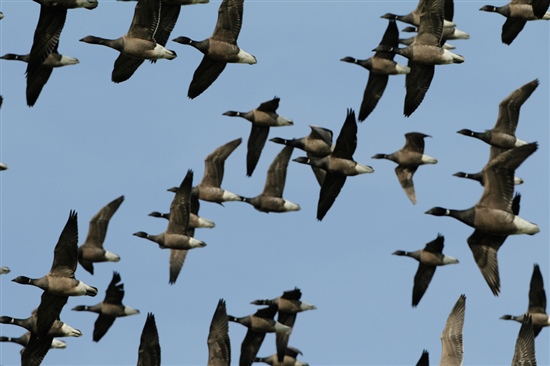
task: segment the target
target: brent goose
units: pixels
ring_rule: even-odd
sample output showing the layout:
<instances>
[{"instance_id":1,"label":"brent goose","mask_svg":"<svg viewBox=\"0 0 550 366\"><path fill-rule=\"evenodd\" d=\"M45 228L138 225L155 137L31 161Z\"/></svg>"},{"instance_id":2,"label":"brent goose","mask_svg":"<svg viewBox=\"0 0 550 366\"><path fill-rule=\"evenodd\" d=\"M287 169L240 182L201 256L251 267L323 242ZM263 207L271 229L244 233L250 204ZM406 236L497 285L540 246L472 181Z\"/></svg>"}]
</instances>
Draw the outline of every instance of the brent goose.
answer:
<instances>
[{"instance_id":1,"label":"brent goose","mask_svg":"<svg viewBox=\"0 0 550 366\"><path fill-rule=\"evenodd\" d=\"M317 309L315 306L300 300L302 295L301 290L296 288L288 291L284 291L283 295L274 299L270 299L256 300L250 303L257 305L277 306L279 311L278 322L293 329L297 313L309 310ZM277 359L279 363L284 363L284 358L287 353L279 351L287 349L288 341L290 333L276 333L277 355Z\"/></svg>"},{"instance_id":2,"label":"brent goose","mask_svg":"<svg viewBox=\"0 0 550 366\"><path fill-rule=\"evenodd\" d=\"M78 249L78 260L82 267L92 274L94 274L94 270L93 263L109 261L114 262L118 262L121 258L117 255L104 249L103 246L110 220L124 200L124 196L121 196L112 201L102 208L90 220L88 233L85 241Z\"/></svg>"},{"instance_id":3,"label":"brent goose","mask_svg":"<svg viewBox=\"0 0 550 366\"><path fill-rule=\"evenodd\" d=\"M241 49L237 44L237 39L241 29L243 16L244 0L223 0L220 5L218 12L218 20L212 36L202 41L196 41L192 40L187 37L180 36L173 40L178 43L193 46L204 54L203 59L194 74L188 92L188 97L192 99L198 96L206 90L218 77L222 72L228 63L238 63L255 64L257 61L255 57Z\"/></svg>"},{"instance_id":4,"label":"brent goose","mask_svg":"<svg viewBox=\"0 0 550 366\"><path fill-rule=\"evenodd\" d=\"M58 53L58 44L56 44L52 51L39 67L34 72L27 74L26 98L27 104L30 107L34 106L44 86L50 78L54 68L78 64L79 60L75 58L66 56ZM0 57L0 59L22 61L28 63L30 59L30 54L22 55L9 53Z\"/></svg>"},{"instance_id":5,"label":"brent goose","mask_svg":"<svg viewBox=\"0 0 550 366\"><path fill-rule=\"evenodd\" d=\"M261 103L259 107L247 112L227 111L222 115L241 117L251 122L252 126L248 141L247 160L247 176L251 176L258 162L269 133L270 127L286 126L293 125L293 121L276 113L279 106L280 98L276 97L274 99Z\"/></svg>"},{"instance_id":6,"label":"brent goose","mask_svg":"<svg viewBox=\"0 0 550 366\"><path fill-rule=\"evenodd\" d=\"M547 11L550 4L547 0L511 0L509 4L499 7L491 5L486 5L479 9L482 11L493 12L504 15L507 19L502 27L501 41L505 44L510 45L521 31L524 27L527 21L537 20L541 19L546 20L550 20L550 13Z\"/></svg>"},{"instance_id":7,"label":"brent goose","mask_svg":"<svg viewBox=\"0 0 550 366\"><path fill-rule=\"evenodd\" d=\"M532 276L530 281L529 298L529 304L527 312L519 316L507 315L502 316L501 319L508 320L513 320L522 323L526 317L531 317L533 326L534 336L535 337L539 334L543 327L550 326L550 318L546 312L546 294L545 292L543 278L538 264L534 264Z\"/></svg>"},{"instance_id":8,"label":"brent goose","mask_svg":"<svg viewBox=\"0 0 550 366\"><path fill-rule=\"evenodd\" d=\"M380 52L365 60L359 60L349 56L341 59L341 61L357 64L369 70L369 78L364 93L358 117L358 120L361 122L367 118L374 109L384 93L390 75L406 74L410 72L410 68L399 64L393 61L395 53L391 52ZM390 47L397 48L399 35L395 20L390 19L386 30L379 45L384 45Z\"/></svg>"},{"instance_id":9,"label":"brent goose","mask_svg":"<svg viewBox=\"0 0 550 366\"><path fill-rule=\"evenodd\" d=\"M372 167L361 164L353 160L353 155L356 149L357 143L357 124L354 110L348 109L346 119L342 127L333 152L329 155L322 158L310 157L300 157L292 160L300 163L310 165L325 170L326 174L320 192L317 211L317 220L321 221L333 204L340 192L348 176L374 172Z\"/></svg>"},{"instance_id":10,"label":"brent goose","mask_svg":"<svg viewBox=\"0 0 550 366\"><path fill-rule=\"evenodd\" d=\"M377 159L387 159L397 163L399 165L394 169L401 186L413 204L416 204L416 196L414 188L414 184L412 179L414 174L420 165L437 163L437 159L436 159L424 154L424 147L425 143L424 138L431 136L422 133L415 132L405 133L406 142L402 149L390 154L377 154L371 157Z\"/></svg>"},{"instance_id":11,"label":"brent goose","mask_svg":"<svg viewBox=\"0 0 550 366\"><path fill-rule=\"evenodd\" d=\"M282 199L286 178L288 165L292 152L294 148L291 146L285 146L281 151L274 159L268 170L263 192L257 196L252 198L243 197L243 201L252 205L256 210L267 213L272 212L278 212L280 213L300 210L300 206L283 198Z\"/></svg>"},{"instance_id":12,"label":"brent goose","mask_svg":"<svg viewBox=\"0 0 550 366\"><path fill-rule=\"evenodd\" d=\"M513 213L512 206L514 183L513 179L515 170L533 153L537 150L538 144L536 142L511 149L499 155L486 165L482 171L485 182L483 194L479 200L473 207L463 210L446 209L441 207L434 207L425 213L437 216L450 216L470 226L489 234L502 235L528 234L533 235L540 231L538 226L521 218Z\"/></svg>"},{"instance_id":13,"label":"brent goose","mask_svg":"<svg viewBox=\"0 0 550 366\"><path fill-rule=\"evenodd\" d=\"M112 82L119 83L128 80L142 63L145 59L152 60L164 59L172 60L177 56L175 52L167 49L156 41L155 36L160 20L161 4L161 0L139 0L136 5L133 19L128 32L124 35L116 39L106 39L94 36L87 36L79 40L82 42L107 46L120 52L120 56L116 59L112 73Z\"/></svg>"},{"instance_id":14,"label":"brent goose","mask_svg":"<svg viewBox=\"0 0 550 366\"><path fill-rule=\"evenodd\" d=\"M94 325L93 341L98 342L106 333L115 321L117 317L122 317L130 315L139 314L139 310L123 305L122 300L124 296L124 284L120 283L121 277L118 272L114 271L112 279L106 291L106 295L103 301L95 305L90 306L86 305L80 305L71 309L75 311L86 311L100 314L99 315Z\"/></svg>"},{"instance_id":15,"label":"brent goose","mask_svg":"<svg viewBox=\"0 0 550 366\"><path fill-rule=\"evenodd\" d=\"M437 238L426 244L424 248L413 252L410 252L399 250L392 253L394 255L411 257L419 262L418 268L414 278L414 285L412 295L412 306L416 307L426 291L435 273L437 266L441 266L449 264L455 264L460 262L457 259L443 254L442 252L444 245L444 235L438 234Z\"/></svg>"}]
</instances>

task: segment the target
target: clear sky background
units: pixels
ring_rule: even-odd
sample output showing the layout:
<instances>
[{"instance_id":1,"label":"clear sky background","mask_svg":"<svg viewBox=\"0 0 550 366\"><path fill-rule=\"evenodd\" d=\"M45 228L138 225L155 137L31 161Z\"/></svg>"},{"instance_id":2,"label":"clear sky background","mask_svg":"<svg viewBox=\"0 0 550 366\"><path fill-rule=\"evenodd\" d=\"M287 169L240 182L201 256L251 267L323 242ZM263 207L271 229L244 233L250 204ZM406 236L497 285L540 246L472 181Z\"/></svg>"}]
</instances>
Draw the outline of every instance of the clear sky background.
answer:
<instances>
[{"instance_id":1,"label":"clear sky background","mask_svg":"<svg viewBox=\"0 0 550 366\"><path fill-rule=\"evenodd\" d=\"M263 191L267 168L282 146L267 142L253 177L246 178L246 144L251 126L248 121L221 115L228 110L247 111L276 96L281 97L279 113L294 120L295 126L273 128L269 136L289 138L307 136L310 123L332 129L337 137L349 107L358 111L368 76L367 70L338 60L345 56L367 59L380 41L388 23L379 17L386 12L405 14L414 9L417 1L246 1L239 45L258 59L257 65L228 65L217 81L194 101L186 97L190 80L203 55L195 49L170 41L166 45L179 55L172 61L145 62L129 81L117 85L110 81L116 50L77 41L88 34L114 39L128 31L136 3L101 0L96 10L69 10L58 51L79 59L80 64L55 70L33 109L25 105L25 64L12 61L0 61L2 108L0 112L0 160L10 167L0 174L0 263L13 271L0 277L0 314L24 319L40 302L41 290L11 282L18 274L38 278L50 270L56 243L71 209L78 212L80 244L85 239L90 218L103 206L122 194L126 198L111 221L104 247L122 256L121 262L96 264L94 277L79 266L76 277L99 289L98 297L70 298L60 318L85 334L80 338L66 338L67 350L49 350L44 365L136 365L139 339L148 311L156 315L164 365L206 365L208 327L219 298L226 298L229 315L244 316L256 311L250 300L275 297L297 286L303 291L303 299L319 309L299 314L289 344L303 351L301 359L313 365L415 365L424 348L429 351L431 364L438 364L441 353L440 336L449 312L461 293L467 296L464 332L464 365L510 365L520 324L498 319L505 314L519 315L527 311L529 283L534 263L538 263L550 292L549 225L549 105L550 23L541 21L529 22L510 47L500 43L503 16L478 11L485 1L455 1L455 21L472 39L451 42L466 60L463 64L439 66L425 100L410 118L403 117L405 76L392 76L380 104L359 128L355 160L374 167L375 173L349 178L336 201L322 222L315 220L319 188L309 167L290 162L284 197L301 205L301 211L282 214L258 212L245 203L201 204L201 215L216 222L215 229L198 229L195 236L209 246L191 251L175 286L168 285L168 251L131 233L142 230L156 235L166 229L166 221L146 216L152 211L168 211L172 195L165 190L180 183L188 169L194 169L196 185L202 178L205 156L226 142L242 136L244 142L227 160L223 188L250 197ZM476 182L452 177L456 171L478 172L488 160L489 145L455 132L465 127L478 131L494 127L500 101L514 90L537 77L541 84L522 107L516 136L526 141L539 141L539 149L516 171L526 182L516 188L522 195L520 216L540 226L537 236L510 236L499 252L501 295L495 298L479 272L466 242L473 229L453 219L423 214L433 206L464 209L477 203L483 188ZM438 164L420 167L414 177L418 203L413 206L398 183L392 161L370 159L375 153L390 153L403 147L405 133L414 131L427 133L425 153L438 159ZM0 21L0 53L29 53L40 8L34 1L2 1L0 7L6 17ZM417 251L440 233L445 236L444 253L460 259L460 263L439 268L417 309L411 307L413 279L418 264L415 260L390 255L396 250ZM141 314L118 319L99 343L91 341L96 314L70 311L73 306L102 302L113 271L119 271L125 286L124 304L140 309ZM210 36L216 23L219 0L183 8L170 40L182 34L198 41ZM549 365L550 329L543 329L536 341L538 365ZM246 327L231 323L232 364L237 365ZM0 343L0 365L19 364L19 345ZM275 353L275 335L267 335L258 356ZM24 329L2 324L1 335L20 336ZM397 55L395 60L406 65L407 60ZM292 158L304 155L296 149Z\"/></svg>"}]
</instances>

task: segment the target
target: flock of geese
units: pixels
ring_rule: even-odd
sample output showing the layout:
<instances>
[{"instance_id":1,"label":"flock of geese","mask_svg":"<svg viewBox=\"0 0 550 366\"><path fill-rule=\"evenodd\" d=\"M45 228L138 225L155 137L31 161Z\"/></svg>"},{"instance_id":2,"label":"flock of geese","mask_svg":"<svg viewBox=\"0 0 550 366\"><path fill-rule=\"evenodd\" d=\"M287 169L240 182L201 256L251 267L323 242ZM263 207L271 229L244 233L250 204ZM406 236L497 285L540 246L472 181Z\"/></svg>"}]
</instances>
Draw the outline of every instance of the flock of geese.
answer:
<instances>
[{"instance_id":1,"label":"flock of geese","mask_svg":"<svg viewBox=\"0 0 550 366\"><path fill-rule=\"evenodd\" d=\"M282 213L301 210L300 205L283 198L288 166L295 148L306 153L292 161L310 166L320 187L316 218L321 222L334 204L348 177L374 172L373 167L354 161L359 122L366 120L382 97L390 75L406 74L406 93L403 112L407 118L420 106L434 76L435 65L462 63L466 58L452 52L448 40L469 38L468 34L456 28L452 0L420 0L416 10L406 15L384 14L388 26L373 56L365 61L347 56L340 61L359 64L370 72L357 118L353 109L348 109L335 143L332 130L312 124L310 135L299 138L271 137L270 142L284 145L269 167L263 191L254 197L245 197L222 188L225 161L242 142L240 137L217 148L205 158L205 170L201 181L194 186L194 171L188 170L179 186L168 189L174 196L168 213L154 211L150 216L168 220L166 231L156 234L139 231L132 235L154 242L160 249L169 249L169 284L175 284L190 250L205 247L207 243L195 237L195 229L216 227L213 221L199 216L200 200L222 204L229 201L246 202L259 211ZM489 160L479 173L457 172L455 176L477 180L484 188L478 203L465 210L432 207L425 214L452 217L475 229L467 241L482 275L495 297L501 292L497 252L509 235L536 234L541 230L537 225L519 216L520 196L513 188L524 180L514 175L517 168L538 149L538 142L529 143L516 137L520 108L540 84L534 80L513 91L500 102L497 120L493 128L478 133L465 128L457 133L479 139L490 146ZM81 336L81 332L61 321L60 314L70 296L98 296L99 289L76 279L77 263L93 275L95 263L120 261L120 256L103 248L109 222L125 199L122 195L103 207L91 220L85 241L79 247L77 212L71 211L57 243L50 272L39 278L17 277L12 280L19 284L36 286L43 290L40 304L27 320L1 316L0 323L22 326L29 331L19 338L3 336L0 340L22 344L21 364L39 366L50 348L63 348L67 345L54 337ZM308 365L296 358L302 353L288 343L298 313L317 308L301 299L302 291L296 287L273 299L254 300L251 304L265 306L253 314L241 317L227 315L225 300L219 300L212 319L208 339L209 365L228 365L232 362L227 322L240 323L248 328L240 349L239 366L260 362L275 365ZM128 80L145 60L174 59L177 52L165 48L183 5L204 4L209 0L138 0L130 27L126 34L114 40L88 35L79 41L111 47L120 53L114 64L111 80L117 84ZM81 7L91 9L98 7L98 0L34 0L42 5L30 54L5 54L1 59L26 61L27 104L33 107L55 67L78 64L78 59L58 54L58 46L68 9ZM218 21L211 36L199 42L180 35L174 42L194 47L204 54L189 86L187 97L194 99L211 87L229 63L256 64L256 58L239 47L237 42L243 19L244 0L222 0L218 12ZM550 326L542 273L535 263L529 290L529 308L523 316L504 315L502 319L521 322L512 365L536 365L534 340L544 326ZM293 126L293 121L276 113L281 99L276 97L247 112L227 111L222 115L242 118L252 123L247 143L246 175L252 177L268 138L270 127ZM394 153L377 153L371 158L392 160L396 165L395 174L408 199L417 204L413 176L421 165L436 164L439 160L424 154L426 133L405 133L406 144ZM120 273L114 271L103 300L95 305L78 305L71 310L98 313L92 339L98 343L118 318L138 314L139 310L123 304L124 286ZM419 262L412 291L412 307L418 306L439 266L458 263L458 259L443 254L444 235L440 234L418 251L395 250L394 255L411 257ZM510 4L500 7L486 5L479 10L499 13L507 18L502 31L502 43L511 44L529 20L550 19L549 0L512 0ZM452 309L442 334L442 353L440 365L462 365L463 355L462 333L467 296L461 295ZM161 348L154 313L148 313L138 353L138 366L160 365ZM276 353L266 358L257 355L267 333L275 333ZM412 24L406 31L417 31L413 39L400 39L396 20ZM429 365L428 351L424 350L417 365ZM399 65L393 59L396 54L406 57L409 65ZM9 267L1 267L1 274L9 273Z\"/></svg>"}]
</instances>

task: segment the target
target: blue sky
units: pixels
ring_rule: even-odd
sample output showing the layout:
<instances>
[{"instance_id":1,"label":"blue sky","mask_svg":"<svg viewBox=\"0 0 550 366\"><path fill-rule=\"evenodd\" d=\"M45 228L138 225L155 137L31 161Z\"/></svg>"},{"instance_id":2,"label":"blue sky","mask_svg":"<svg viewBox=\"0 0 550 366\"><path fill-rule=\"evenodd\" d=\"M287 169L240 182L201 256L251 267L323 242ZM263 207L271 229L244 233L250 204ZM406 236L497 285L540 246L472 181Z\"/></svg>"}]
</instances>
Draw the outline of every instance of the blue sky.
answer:
<instances>
[{"instance_id":1,"label":"blue sky","mask_svg":"<svg viewBox=\"0 0 550 366\"><path fill-rule=\"evenodd\" d=\"M244 203L202 204L200 214L216 222L216 228L197 230L195 235L209 246L191 251L175 286L168 285L168 252L130 234L140 230L160 234L167 222L147 216L150 211L168 211L172 195L165 190L180 183L189 168L195 171L195 185L202 178L205 156L226 142L242 136L243 144L227 159L223 187L244 196L254 196L262 191L267 168L282 146L267 142L253 177L246 178L246 142L250 129L249 121L222 116L226 110L247 111L276 96L281 98L278 113L294 120L295 126L272 128L269 137L297 138L309 134L309 123L332 129L337 136L349 107L358 111L369 72L338 60L344 57L369 58L388 24L379 16L387 12L406 14L416 6L416 1L246 1L239 45L258 59L257 65L228 65L216 82L194 101L187 98L187 88L202 56L197 50L169 41L167 47L177 52L178 58L143 64L129 81L116 85L109 80L117 51L77 41L88 34L114 39L128 31L135 4L103 0L95 10L69 10L58 51L79 59L81 64L55 70L33 109L25 106L25 64L0 61L0 93L5 98L0 114L0 160L10 167L0 174L0 263L13 271L0 277L0 314L26 318L40 301L40 290L9 281L19 275L39 278L50 269L55 244L72 208L78 212L80 244L86 236L89 219L106 203L123 194L125 199L109 226L105 247L121 256L121 262L97 264L94 277L79 267L76 277L100 289L97 298L70 298L60 318L85 334L80 338L65 338L67 349L48 352L44 365L135 365L140 334L148 311L156 314L164 365L198 365L207 363L207 334L218 299L225 298L230 315L241 316L255 312L252 299L275 297L296 286L302 289L303 299L319 309L299 314L289 343L304 353L302 360L319 365L412 365L427 348L432 364L437 364L441 353L440 336L449 312L461 293L467 295L464 331L465 365L510 365L520 324L498 319L505 314L519 315L527 310L529 283L534 263L538 263L550 292L549 211L550 32L547 21L529 22L510 47L500 43L503 16L478 11L485 1L455 1L455 21L472 39L451 42L466 60L463 64L439 66L425 100L409 119L402 116L405 76L392 76L377 108L359 128L355 160L374 167L375 173L349 178L334 205L321 223L315 219L319 188L309 167L290 162L284 197L302 206L301 212L263 214ZM463 128L481 131L495 125L499 102L514 90L537 77L541 84L522 107L516 136L526 141L539 141L539 149L516 171L526 182L517 188L522 195L520 216L539 225L540 234L509 237L499 252L502 292L495 298L480 274L465 240L474 230L453 219L424 215L430 207L468 208L477 202L483 190L478 183L451 176L457 171L478 172L488 160L489 146L455 132ZM403 147L405 133L414 131L427 133L425 153L438 159L438 164L420 167L414 177L418 203L413 206L399 186L392 162L371 159L372 154L393 152ZM0 53L28 53L40 10L34 1L0 1L5 18L0 21ZM440 233L445 236L444 253L460 259L460 264L439 268L417 309L411 307L412 285L418 262L390 255L396 250L417 251ZM120 272L126 291L123 303L141 310L141 314L118 319L99 343L92 342L94 314L70 311L77 305L101 302L114 270ZM184 8L170 39L183 35L199 40L210 37L216 22L219 1ZM238 363L240 347L247 329L238 324L229 324L234 365ZM538 365L550 365L548 328L536 338ZM0 344L0 364L13 365L20 362L18 345ZM258 356L275 353L275 336L267 335ZM25 331L10 325L1 325L1 335L18 336ZM406 65L406 59L396 55L395 60Z\"/></svg>"}]
</instances>

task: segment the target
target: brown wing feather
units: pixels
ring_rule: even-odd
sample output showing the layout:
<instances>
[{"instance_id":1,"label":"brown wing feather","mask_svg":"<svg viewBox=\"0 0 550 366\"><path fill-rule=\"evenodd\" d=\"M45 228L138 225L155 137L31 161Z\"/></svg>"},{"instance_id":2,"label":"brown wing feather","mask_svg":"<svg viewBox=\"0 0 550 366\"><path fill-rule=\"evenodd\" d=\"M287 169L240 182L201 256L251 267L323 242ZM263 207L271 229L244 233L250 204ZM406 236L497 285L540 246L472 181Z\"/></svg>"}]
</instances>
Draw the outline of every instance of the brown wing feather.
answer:
<instances>
[{"instance_id":1,"label":"brown wing feather","mask_svg":"<svg viewBox=\"0 0 550 366\"><path fill-rule=\"evenodd\" d=\"M203 93L219 76L226 67L227 63L214 60L206 55L205 55L202 60L195 72L192 80L188 90L188 97L193 99Z\"/></svg>"},{"instance_id":2,"label":"brown wing feather","mask_svg":"<svg viewBox=\"0 0 550 366\"><path fill-rule=\"evenodd\" d=\"M78 240L78 231L77 214L75 211L71 211L67 222L59 238L54 251L54 258L50 273L55 275L74 278L74 274L77 266Z\"/></svg>"}]
</instances>

